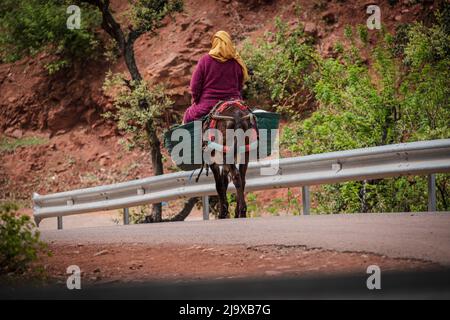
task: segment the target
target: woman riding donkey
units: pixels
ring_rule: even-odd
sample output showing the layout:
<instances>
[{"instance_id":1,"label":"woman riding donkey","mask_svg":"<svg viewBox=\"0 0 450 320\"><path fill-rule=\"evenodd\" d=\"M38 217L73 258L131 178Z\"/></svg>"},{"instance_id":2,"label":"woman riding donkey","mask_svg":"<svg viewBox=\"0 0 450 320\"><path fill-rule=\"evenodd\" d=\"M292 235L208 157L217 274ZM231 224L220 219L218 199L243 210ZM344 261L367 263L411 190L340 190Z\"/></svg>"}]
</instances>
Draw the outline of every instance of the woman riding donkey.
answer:
<instances>
[{"instance_id":1,"label":"woman riding donkey","mask_svg":"<svg viewBox=\"0 0 450 320\"><path fill-rule=\"evenodd\" d=\"M239 128L244 132L252 132L252 137L246 137L243 146L239 147L234 136L227 144L226 137L219 143L211 138L209 147L215 144L213 152L227 153L233 160L231 164L227 161L219 163L213 161L207 164L214 175L219 201L219 218L228 218L228 203L226 195L230 177L236 188L236 206L235 217L246 217L246 207L244 191L246 181L245 177L250 156L250 145L257 144L257 133L256 122L250 110L242 101L241 91L244 83L249 78L247 67L233 45L229 34L224 31L219 31L212 37L212 47L208 54L204 55L198 63L191 80L192 105L186 110L183 121L185 123L201 119L208 114L208 117L203 126L204 130L213 129L219 131L224 138L228 129L236 132ZM229 148L230 141L234 148Z\"/></svg>"},{"instance_id":2,"label":"woman riding donkey","mask_svg":"<svg viewBox=\"0 0 450 320\"><path fill-rule=\"evenodd\" d=\"M200 119L209 113L218 102L233 99L242 100L241 92L244 83L249 77L247 68L244 62L236 50L228 33L224 31L219 31L212 37L212 47L208 54L202 56L197 65L193 74L190 85L192 96L192 105L185 111L183 122L185 123Z\"/></svg>"}]
</instances>

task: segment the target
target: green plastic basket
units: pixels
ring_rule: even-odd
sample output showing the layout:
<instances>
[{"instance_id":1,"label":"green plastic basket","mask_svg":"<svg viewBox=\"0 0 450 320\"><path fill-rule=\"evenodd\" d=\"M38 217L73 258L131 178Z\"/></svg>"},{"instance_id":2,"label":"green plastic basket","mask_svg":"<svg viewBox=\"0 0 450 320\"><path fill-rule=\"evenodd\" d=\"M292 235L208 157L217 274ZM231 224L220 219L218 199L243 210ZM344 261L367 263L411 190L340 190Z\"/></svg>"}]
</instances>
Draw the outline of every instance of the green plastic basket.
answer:
<instances>
[{"instance_id":1,"label":"green plastic basket","mask_svg":"<svg viewBox=\"0 0 450 320\"><path fill-rule=\"evenodd\" d=\"M189 131L191 139L191 160L189 164L183 163L177 165L181 170L188 171L200 168L202 164L194 164L194 156L195 152L202 153L201 144L201 139L202 131L200 126L199 130L195 130L194 122L189 122L189 123L181 125L172 126L169 130L164 133L164 145L167 150L171 155L173 148L183 140L178 140L172 141L172 133L177 129L184 129ZM182 156L182 153L179 155Z\"/></svg>"},{"instance_id":2,"label":"green plastic basket","mask_svg":"<svg viewBox=\"0 0 450 320\"><path fill-rule=\"evenodd\" d=\"M254 112L253 114L255 115L258 128L260 131L260 137L259 135L260 143L263 138L261 131L261 129L267 129L266 140L266 145L267 151L266 151L263 144L259 149L260 153L260 158L264 158L266 154L269 157L272 153L272 149L274 142L272 138L271 130L279 129L280 114L272 112Z\"/></svg>"},{"instance_id":3,"label":"green plastic basket","mask_svg":"<svg viewBox=\"0 0 450 320\"><path fill-rule=\"evenodd\" d=\"M172 133L177 129L185 129L190 133L191 141L191 156L190 163L182 163L177 165L181 170L188 171L200 168L202 164L194 164L194 156L195 152L201 153L201 136L202 134L200 125L196 130L193 122L181 125L176 125L172 127L164 133L164 146L169 152L171 154L174 147L183 140L183 139L172 141ZM266 145L267 147L267 151L261 146L261 156L265 155L270 156L272 153L273 142L271 138L271 132L270 130L279 128L280 114L271 112L253 112L256 118L258 129L267 129L267 133L266 137L267 141ZM262 138L260 132L260 142Z\"/></svg>"}]
</instances>

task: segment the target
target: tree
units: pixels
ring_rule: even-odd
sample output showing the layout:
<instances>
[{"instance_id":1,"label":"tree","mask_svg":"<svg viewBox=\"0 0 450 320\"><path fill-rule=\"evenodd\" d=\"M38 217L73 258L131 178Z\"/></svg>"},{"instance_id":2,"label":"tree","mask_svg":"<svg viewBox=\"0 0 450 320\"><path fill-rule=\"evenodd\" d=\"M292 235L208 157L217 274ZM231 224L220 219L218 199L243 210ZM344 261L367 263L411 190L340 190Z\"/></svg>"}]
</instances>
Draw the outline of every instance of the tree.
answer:
<instances>
[{"instance_id":1,"label":"tree","mask_svg":"<svg viewBox=\"0 0 450 320\"><path fill-rule=\"evenodd\" d=\"M98 8L102 15L102 19L101 26L106 33L114 39L117 44L120 53L124 58L127 67L131 77L131 81L125 81L131 91L136 90L143 84L143 78L137 66L134 53L134 43L141 35L147 32L153 33L160 25L161 20L167 15L182 10L183 3L179 0L136 0L131 9L131 23L127 25L126 29L115 19L112 13L109 0L79 0L80 3L87 3ZM156 132L154 120L150 118L145 125L145 130L150 146L150 152L154 175L163 175L163 170L162 155L160 150L161 144ZM196 198L191 198L185 202L185 206L178 215L170 220L183 220L190 212L198 199ZM162 208L161 203L153 205L152 215L148 216L147 222L162 222ZM149 101L143 98L138 101L139 107L143 110L149 110Z\"/></svg>"},{"instance_id":2,"label":"tree","mask_svg":"<svg viewBox=\"0 0 450 320\"><path fill-rule=\"evenodd\" d=\"M2 0L0 4L0 62L13 62L27 55L33 55L44 50L52 55L53 61L47 64L46 67L50 74L54 73L63 68L69 67L73 62L83 60L87 57L95 59L101 48L101 40L97 36L97 30L100 23L100 13L94 8L87 4L79 4L84 16L81 22L80 29L69 30L66 26L67 15L66 10L71 3L67 0Z\"/></svg>"}]
</instances>

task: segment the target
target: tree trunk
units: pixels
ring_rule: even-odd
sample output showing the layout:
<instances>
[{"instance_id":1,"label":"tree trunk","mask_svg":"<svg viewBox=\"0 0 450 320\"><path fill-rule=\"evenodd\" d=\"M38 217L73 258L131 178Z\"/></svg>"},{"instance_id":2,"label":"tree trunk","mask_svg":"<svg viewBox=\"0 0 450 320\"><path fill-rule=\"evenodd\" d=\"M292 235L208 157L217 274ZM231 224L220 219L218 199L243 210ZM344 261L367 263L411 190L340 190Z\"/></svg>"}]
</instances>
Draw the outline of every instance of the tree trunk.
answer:
<instances>
[{"instance_id":1,"label":"tree trunk","mask_svg":"<svg viewBox=\"0 0 450 320\"><path fill-rule=\"evenodd\" d=\"M150 121L147 125L146 130L150 145L150 150L153 169L153 175L161 175L164 173L163 170L162 156L160 148L160 143L153 125ZM162 222L162 207L161 203L153 204L152 213L152 222Z\"/></svg>"},{"instance_id":2,"label":"tree trunk","mask_svg":"<svg viewBox=\"0 0 450 320\"><path fill-rule=\"evenodd\" d=\"M194 206L200 199L201 198L195 197L191 198L190 198L186 201L185 201L183 209L176 215L170 219L166 219L162 221L183 221L190 213Z\"/></svg>"},{"instance_id":3,"label":"tree trunk","mask_svg":"<svg viewBox=\"0 0 450 320\"><path fill-rule=\"evenodd\" d=\"M153 121L149 121L145 129L150 147L150 153L154 176L161 175L164 173L163 169L162 156L160 148L160 142L153 124ZM137 66L134 54L134 45L135 37L131 33L125 45L123 54L124 54L126 64L131 76L134 81L141 81L142 77ZM147 222L162 222L162 207L161 203L155 203L152 207L151 217L147 216L146 219ZM138 103L142 109L148 108L148 101L143 100Z\"/></svg>"},{"instance_id":4,"label":"tree trunk","mask_svg":"<svg viewBox=\"0 0 450 320\"><path fill-rule=\"evenodd\" d=\"M116 20L109 9L109 0L81 0L81 1L98 7L102 14L102 20L101 27L114 39L115 39L123 56L132 80L139 81L143 80L136 63L134 52L134 43L146 30L131 30L126 37L120 25ZM159 140L154 126L153 121L149 121L145 129L149 140L152 165L154 175L163 175L163 169L162 156L160 148L161 144ZM191 211L196 202L196 198L191 198L186 202L184 207L178 215L173 218L177 221L184 220ZM153 205L152 215L145 218L149 222L162 222L162 208L161 203ZM144 100L139 102L140 107L144 109L148 107L148 102Z\"/></svg>"},{"instance_id":5,"label":"tree trunk","mask_svg":"<svg viewBox=\"0 0 450 320\"><path fill-rule=\"evenodd\" d=\"M130 34L127 41L126 41L123 52L124 54L125 61L128 69L133 80L137 81L141 81L142 77L138 69L135 58L134 53L134 40L135 42L134 35L132 38L131 34Z\"/></svg>"}]
</instances>

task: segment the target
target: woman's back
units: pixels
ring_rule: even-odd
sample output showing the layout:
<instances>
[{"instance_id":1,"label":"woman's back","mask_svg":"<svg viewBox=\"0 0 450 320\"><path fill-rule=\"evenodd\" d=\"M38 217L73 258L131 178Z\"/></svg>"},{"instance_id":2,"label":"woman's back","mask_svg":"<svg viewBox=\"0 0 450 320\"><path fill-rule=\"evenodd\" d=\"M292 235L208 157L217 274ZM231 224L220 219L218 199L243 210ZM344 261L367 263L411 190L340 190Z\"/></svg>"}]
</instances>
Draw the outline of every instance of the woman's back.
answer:
<instances>
[{"instance_id":1,"label":"woman's back","mask_svg":"<svg viewBox=\"0 0 450 320\"><path fill-rule=\"evenodd\" d=\"M242 87L242 69L238 63L233 59L231 59L225 62L220 62L211 57L208 53L200 59L199 67L204 68L203 73L203 86L200 91L199 99L204 100L219 99L217 100L232 98L239 98ZM190 89L193 89L192 84Z\"/></svg>"},{"instance_id":2,"label":"woman's back","mask_svg":"<svg viewBox=\"0 0 450 320\"><path fill-rule=\"evenodd\" d=\"M191 82L191 90L193 101L193 105L186 110L183 122L189 122L200 118L209 113L214 106L221 100L236 99L241 99L241 93L243 81L243 75L241 66L233 59L224 62L220 62L213 58L209 54L205 54L199 61L193 75Z\"/></svg>"},{"instance_id":3,"label":"woman's back","mask_svg":"<svg viewBox=\"0 0 450 320\"><path fill-rule=\"evenodd\" d=\"M208 54L201 57L195 69L192 77L190 86L192 95L192 105L186 110L183 121L185 123L199 119L210 112L213 107L221 100L238 99L242 99L241 92L244 81L248 79L247 67L233 45L229 34L224 31L218 31L214 36L212 40L212 47Z\"/></svg>"}]
</instances>

